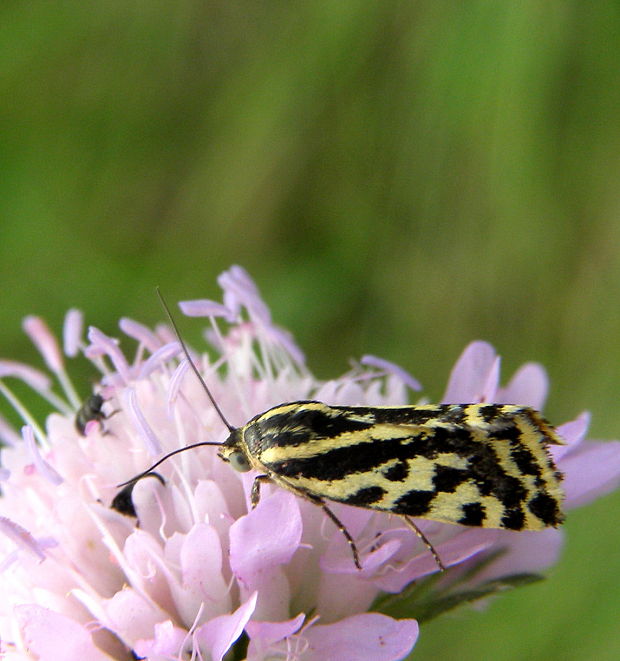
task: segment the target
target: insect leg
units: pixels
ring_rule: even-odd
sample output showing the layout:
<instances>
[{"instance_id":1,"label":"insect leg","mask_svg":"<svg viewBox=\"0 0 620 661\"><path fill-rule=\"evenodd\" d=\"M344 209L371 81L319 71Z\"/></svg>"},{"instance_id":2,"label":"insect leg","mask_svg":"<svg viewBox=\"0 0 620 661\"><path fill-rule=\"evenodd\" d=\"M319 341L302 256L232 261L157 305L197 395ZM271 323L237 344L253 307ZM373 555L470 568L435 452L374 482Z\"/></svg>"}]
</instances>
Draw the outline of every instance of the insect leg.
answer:
<instances>
[{"instance_id":1,"label":"insect leg","mask_svg":"<svg viewBox=\"0 0 620 661\"><path fill-rule=\"evenodd\" d=\"M419 537L431 553L437 565L441 571L445 571L446 567L441 560L436 550L427 538L411 519L411 518L406 515L401 515L401 517L405 522L408 527Z\"/></svg>"},{"instance_id":2,"label":"insect leg","mask_svg":"<svg viewBox=\"0 0 620 661\"><path fill-rule=\"evenodd\" d=\"M320 506L337 527L344 536L351 549L355 566L358 570L362 569L356 544L348 531L344 525L320 498L309 498L312 502Z\"/></svg>"},{"instance_id":3,"label":"insect leg","mask_svg":"<svg viewBox=\"0 0 620 661\"><path fill-rule=\"evenodd\" d=\"M251 508L254 509L258 505L260 498L260 484L263 482L272 482L271 478L267 475L260 475L255 478L252 486L250 500L251 498Z\"/></svg>"}]
</instances>

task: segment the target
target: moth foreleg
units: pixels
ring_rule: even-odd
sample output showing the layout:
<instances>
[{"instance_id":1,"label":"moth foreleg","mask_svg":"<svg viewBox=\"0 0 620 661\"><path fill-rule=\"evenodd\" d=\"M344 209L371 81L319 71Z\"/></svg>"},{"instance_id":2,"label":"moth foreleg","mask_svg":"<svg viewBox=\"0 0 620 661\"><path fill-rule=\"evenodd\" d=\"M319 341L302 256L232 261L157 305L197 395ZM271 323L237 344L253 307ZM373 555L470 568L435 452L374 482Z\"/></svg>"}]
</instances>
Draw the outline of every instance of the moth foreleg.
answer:
<instances>
[{"instance_id":1,"label":"moth foreleg","mask_svg":"<svg viewBox=\"0 0 620 661\"><path fill-rule=\"evenodd\" d=\"M272 482L271 478L267 475L258 475L254 480L252 485L250 498L251 504L251 509L253 509L258 505L260 498L260 484L263 482Z\"/></svg>"},{"instance_id":2,"label":"moth foreleg","mask_svg":"<svg viewBox=\"0 0 620 661\"><path fill-rule=\"evenodd\" d=\"M431 543L427 538L411 519L406 515L400 515L407 525L422 541L431 553L437 565L441 571L445 571L446 568L436 550Z\"/></svg>"}]
</instances>

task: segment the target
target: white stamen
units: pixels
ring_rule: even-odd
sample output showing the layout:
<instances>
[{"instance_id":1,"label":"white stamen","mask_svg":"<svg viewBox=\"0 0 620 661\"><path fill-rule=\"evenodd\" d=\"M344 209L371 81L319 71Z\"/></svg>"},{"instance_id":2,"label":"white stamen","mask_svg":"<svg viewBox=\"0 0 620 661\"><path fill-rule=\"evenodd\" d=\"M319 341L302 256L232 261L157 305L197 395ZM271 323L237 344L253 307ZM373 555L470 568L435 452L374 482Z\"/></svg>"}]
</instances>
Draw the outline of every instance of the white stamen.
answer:
<instances>
[{"instance_id":1,"label":"white stamen","mask_svg":"<svg viewBox=\"0 0 620 661\"><path fill-rule=\"evenodd\" d=\"M48 449L51 447L43 430L32 416L30 412L6 385L1 379L0 381L0 391L26 424L32 428L38 440L42 447Z\"/></svg>"},{"instance_id":2,"label":"white stamen","mask_svg":"<svg viewBox=\"0 0 620 661\"><path fill-rule=\"evenodd\" d=\"M422 390L422 386L417 379L416 379L405 370L391 361L372 355L366 354L360 360L361 364L378 368L395 375L403 381L408 386L413 390L417 391Z\"/></svg>"},{"instance_id":3,"label":"white stamen","mask_svg":"<svg viewBox=\"0 0 620 661\"><path fill-rule=\"evenodd\" d=\"M181 383L183 378L190 366L188 361L184 358L176 369L170 381L168 392L168 408L170 413L174 402L176 401Z\"/></svg>"},{"instance_id":4,"label":"white stamen","mask_svg":"<svg viewBox=\"0 0 620 661\"><path fill-rule=\"evenodd\" d=\"M137 379L140 380L148 378L152 372L160 368L164 367L164 363L170 360L181 352L181 347L178 341L176 340L158 348L142 365Z\"/></svg>"},{"instance_id":5,"label":"white stamen","mask_svg":"<svg viewBox=\"0 0 620 661\"><path fill-rule=\"evenodd\" d=\"M22 325L23 329L30 338L43 357L47 365L52 372L56 373L63 370L63 358L57 341L45 323L40 317L30 315L24 318Z\"/></svg>"},{"instance_id":6,"label":"white stamen","mask_svg":"<svg viewBox=\"0 0 620 661\"><path fill-rule=\"evenodd\" d=\"M14 361L4 360L0 360L0 378L11 376L22 380L34 390L42 394L50 390L51 380L47 375L33 367Z\"/></svg>"},{"instance_id":7,"label":"white stamen","mask_svg":"<svg viewBox=\"0 0 620 661\"><path fill-rule=\"evenodd\" d=\"M154 456L162 452L162 447L158 438L148 423L141 410L138 404L136 394L134 388L127 388L123 393L124 406L133 422L136 429L144 439L147 450L150 455Z\"/></svg>"},{"instance_id":8,"label":"white stamen","mask_svg":"<svg viewBox=\"0 0 620 661\"><path fill-rule=\"evenodd\" d=\"M191 317L223 317L228 321L232 322L235 318L227 307L217 302L206 299L198 299L179 302L179 307L184 315Z\"/></svg>"},{"instance_id":9,"label":"white stamen","mask_svg":"<svg viewBox=\"0 0 620 661\"><path fill-rule=\"evenodd\" d=\"M152 353L158 350L161 346L161 341L153 331L142 324L129 318L121 318L119 325L120 329L127 335L135 339L142 344Z\"/></svg>"},{"instance_id":10,"label":"white stamen","mask_svg":"<svg viewBox=\"0 0 620 661\"><path fill-rule=\"evenodd\" d=\"M128 363L123 353L119 348L116 340L108 336L98 329L91 326L88 331L88 338L92 345L103 354L107 354L119 374L126 383L130 381L131 377Z\"/></svg>"},{"instance_id":11,"label":"white stamen","mask_svg":"<svg viewBox=\"0 0 620 661\"><path fill-rule=\"evenodd\" d=\"M13 521L3 516L0 516L0 531L15 542L22 548L32 553L42 561L46 558L45 554L41 546L28 530L27 530Z\"/></svg>"},{"instance_id":12,"label":"white stamen","mask_svg":"<svg viewBox=\"0 0 620 661\"><path fill-rule=\"evenodd\" d=\"M77 355L82 344L83 322L83 315L80 310L73 308L66 313L63 328L63 347L66 355L73 358Z\"/></svg>"},{"instance_id":13,"label":"white stamen","mask_svg":"<svg viewBox=\"0 0 620 661\"><path fill-rule=\"evenodd\" d=\"M23 381L36 392L44 398L55 408L66 415L71 415L73 410L65 401L60 398L50 390L51 382L47 375L32 367L14 361L0 360L0 378L5 377L12 377L17 378Z\"/></svg>"},{"instance_id":14,"label":"white stamen","mask_svg":"<svg viewBox=\"0 0 620 661\"><path fill-rule=\"evenodd\" d=\"M47 462L42 458L39 448L35 442L33 429L27 425L22 427L22 437L27 450L31 456L34 464L39 474L47 479L48 481L57 486L64 481L57 471Z\"/></svg>"}]
</instances>

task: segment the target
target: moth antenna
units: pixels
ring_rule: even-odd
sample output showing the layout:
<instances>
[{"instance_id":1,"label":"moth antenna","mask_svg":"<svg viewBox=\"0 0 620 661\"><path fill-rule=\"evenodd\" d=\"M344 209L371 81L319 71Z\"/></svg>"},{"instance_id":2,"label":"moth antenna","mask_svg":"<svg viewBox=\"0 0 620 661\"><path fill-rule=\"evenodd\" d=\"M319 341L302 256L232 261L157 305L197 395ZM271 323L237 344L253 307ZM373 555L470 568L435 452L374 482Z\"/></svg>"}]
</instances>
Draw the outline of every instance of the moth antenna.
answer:
<instances>
[{"instance_id":1,"label":"moth antenna","mask_svg":"<svg viewBox=\"0 0 620 661\"><path fill-rule=\"evenodd\" d=\"M117 488L121 488L130 484L138 481L150 473L158 466L169 458L184 451L204 446L219 446L223 444L216 442L197 442L171 451L165 455L143 472L120 484L116 485Z\"/></svg>"},{"instance_id":2,"label":"moth antenna","mask_svg":"<svg viewBox=\"0 0 620 661\"><path fill-rule=\"evenodd\" d=\"M199 380L211 403L219 416L229 431L233 432L235 429L227 420L212 395L207 385L190 356L187 346L182 338L176 323L168 306L158 286L157 285L156 291L162 305L166 313L184 353L186 358L195 374ZM212 444L218 445L216 442ZM187 446L188 448L194 446Z\"/></svg>"}]
</instances>

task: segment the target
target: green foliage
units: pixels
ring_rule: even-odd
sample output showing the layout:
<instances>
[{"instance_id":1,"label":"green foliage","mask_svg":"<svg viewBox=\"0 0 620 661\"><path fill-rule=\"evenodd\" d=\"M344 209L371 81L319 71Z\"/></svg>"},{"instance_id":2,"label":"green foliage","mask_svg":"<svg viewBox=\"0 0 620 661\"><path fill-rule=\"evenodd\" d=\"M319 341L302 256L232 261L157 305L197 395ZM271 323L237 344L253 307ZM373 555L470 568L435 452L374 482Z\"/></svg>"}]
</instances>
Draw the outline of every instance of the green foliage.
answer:
<instances>
[{"instance_id":1,"label":"green foliage","mask_svg":"<svg viewBox=\"0 0 620 661\"><path fill-rule=\"evenodd\" d=\"M615 2L584 3L400 2L208 2L198 0L79 3L5 0L0 9L0 68L2 137L0 141L0 281L2 289L1 354L33 362L33 351L20 332L20 319L29 312L43 315L58 329L66 307L82 307L90 322L113 334L121 314L150 323L163 319L153 288L159 283L170 300L216 296L215 275L232 263L241 263L255 276L278 321L293 330L317 374L325 376L345 370L348 357L374 352L405 365L425 384L430 400L440 397L450 365L470 339L488 339L498 347L508 372L525 360L539 360L548 366L553 385L546 415L561 423L585 407L593 411L595 437L620 435L620 409L617 405L620 353L619 101L620 10ZM468 615L456 625L444 617L423 631L415 659L611 659L620 656L618 625L617 495L567 520L569 544L564 561L551 580L495 601L483 619ZM181 320L190 342L199 342L199 325ZM76 374L86 396L91 373Z\"/></svg>"},{"instance_id":2,"label":"green foliage","mask_svg":"<svg viewBox=\"0 0 620 661\"><path fill-rule=\"evenodd\" d=\"M413 589L410 594L401 594L396 607L381 608L381 612L398 617L405 613L409 616L414 617L421 625L433 619L466 604L471 604L519 587L523 587L542 580L542 576L534 574L516 574L511 576L488 581L470 589L440 591L430 595L420 597L418 592L422 586L412 585Z\"/></svg>"}]
</instances>

